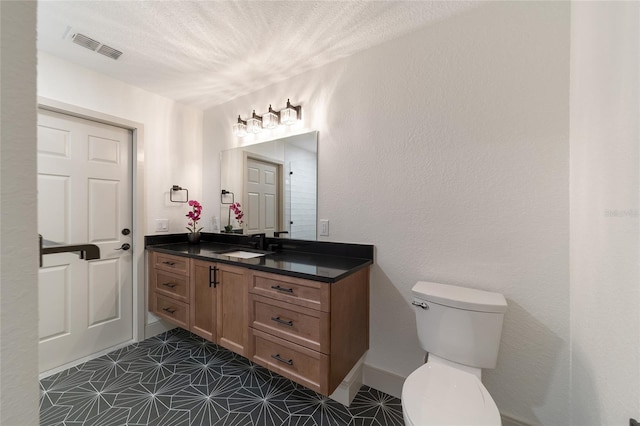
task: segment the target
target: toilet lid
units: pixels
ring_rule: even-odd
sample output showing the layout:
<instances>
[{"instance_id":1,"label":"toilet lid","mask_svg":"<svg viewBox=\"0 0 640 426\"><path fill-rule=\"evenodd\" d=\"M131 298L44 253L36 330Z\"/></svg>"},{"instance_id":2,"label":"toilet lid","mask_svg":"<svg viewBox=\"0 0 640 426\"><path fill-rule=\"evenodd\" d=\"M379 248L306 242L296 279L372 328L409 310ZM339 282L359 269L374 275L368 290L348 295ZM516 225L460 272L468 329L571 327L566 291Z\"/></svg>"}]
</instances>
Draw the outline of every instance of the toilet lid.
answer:
<instances>
[{"instance_id":1,"label":"toilet lid","mask_svg":"<svg viewBox=\"0 0 640 426\"><path fill-rule=\"evenodd\" d=\"M415 425L501 425L500 414L495 403L486 389L477 376L442 364L427 363L412 373L405 381L402 392L402 404L407 423Z\"/></svg>"}]
</instances>

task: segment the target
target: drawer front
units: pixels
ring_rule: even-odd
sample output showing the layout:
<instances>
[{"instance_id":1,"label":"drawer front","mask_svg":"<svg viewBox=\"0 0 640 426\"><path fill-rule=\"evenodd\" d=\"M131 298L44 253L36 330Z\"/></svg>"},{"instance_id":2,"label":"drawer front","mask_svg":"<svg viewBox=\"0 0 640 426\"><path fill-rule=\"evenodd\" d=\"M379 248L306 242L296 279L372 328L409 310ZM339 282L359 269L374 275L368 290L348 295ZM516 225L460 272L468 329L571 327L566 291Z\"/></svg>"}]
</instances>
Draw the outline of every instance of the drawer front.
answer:
<instances>
[{"instance_id":1,"label":"drawer front","mask_svg":"<svg viewBox=\"0 0 640 426\"><path fill-rule=\"evenodd\" d=\"M187 304L159 294L155 293L155 305L154 314L168 320L185 329L189 330L189 306Z\"/></svg>"},{"instance_id":2,"label":"drawer front","mask_svg":"<svg viewBox=\"0 0 640 426\"><path fill-rule=\"evenodd\" d=\"M155 269L151 271L155 276L153 282L155 282L155 287L156 291L162 294L176 299L189 304L189 278L187 277L162 271Z\"/></svg>"},{"instance_id":3,"label":"drawer front","mask_svg":"<svg viewBox=\"0 0 640 426\"><path fill-rule=\"evenodd\" d=\"M251 292L260 295L268 297L317 310L328 312L330 307L330 284L290 277L254 271L252 278Z\"/></svg>"},{"instance_id":4,"label":"drawer front","mask_svg":"<svg viewBox=\"0 0 640 426\"><path fill-rule=\"evenodd\" d=\"M154 252L155 257L154 268L186 276L190 275L189 274L189 258L185 257L176 256L160 253Z\"/></svg>"},{"instance_id":5,"label":"drawer front","mask_svg":"<svg viewBox=\"0 0 640 426\"><path fill-rule=\"evenodd\" d=\"M250 306L249 310L250 320L250 325L256 329L276 336L316 351L328 354L330 350L329 327L329 314L327 313L271 299L257 295L250 295Z\"/></svg>"},{"instance_id":6,"label":"drawer front","mask_svg":"<svg viewBox=\"0 0 640 426\"><path fill-rule=\"evenodd\" d=\"M256 330L250 329L251 346L253 355L251 360L279 374L320 393L327 394L328 390L329 357L325 355Z\"/></svg>"}]
</instances>

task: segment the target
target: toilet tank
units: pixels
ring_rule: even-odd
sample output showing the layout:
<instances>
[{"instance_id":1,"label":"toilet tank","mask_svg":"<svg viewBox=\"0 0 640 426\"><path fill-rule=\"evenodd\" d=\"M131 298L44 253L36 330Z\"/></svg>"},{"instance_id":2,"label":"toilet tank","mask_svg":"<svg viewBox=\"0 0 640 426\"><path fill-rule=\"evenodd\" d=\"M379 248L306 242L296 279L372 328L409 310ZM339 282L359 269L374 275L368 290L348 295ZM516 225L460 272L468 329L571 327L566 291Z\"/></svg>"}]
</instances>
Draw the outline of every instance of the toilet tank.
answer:
<instances>
[{"instance_id":1,"label":"toilet tank","mask_svg":"<svg viewBox=\"0 0 640 426\"><path fill-rule=\"evenodd\" d=\"M416 314L418 337L422 348L429 353L453 362L477 368L495 368L499 349L504 314L508 305L503 294L450 285L428 282L419 282L411 289L414 297L413 303Z\"/></svg>"}]
</instances>

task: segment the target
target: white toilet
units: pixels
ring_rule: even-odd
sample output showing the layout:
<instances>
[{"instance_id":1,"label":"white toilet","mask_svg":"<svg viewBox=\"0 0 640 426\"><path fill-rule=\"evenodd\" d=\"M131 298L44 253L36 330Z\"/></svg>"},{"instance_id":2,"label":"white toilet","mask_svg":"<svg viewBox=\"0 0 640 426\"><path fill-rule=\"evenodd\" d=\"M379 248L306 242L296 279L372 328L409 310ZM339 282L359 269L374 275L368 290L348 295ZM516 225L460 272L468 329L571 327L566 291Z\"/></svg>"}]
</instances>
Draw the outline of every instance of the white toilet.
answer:
<instances>
[{"instance_id":1,"label":"white toilet","mask_svg":"<svg viewBox=\"0 0 640 426\"><path fill-rule=\"evenodd\" d=\"M416 313L418 337L422 348L428 352L428 362L409 375L402 388L402 404L405 423L410 426L445 425L501 425L500 414L495 403L480 380L482 368L495 368L502 329L503 319L507 306L505 298L502 294L455 286L419 281L412 289Z\"/></svg>"}]
</instances>

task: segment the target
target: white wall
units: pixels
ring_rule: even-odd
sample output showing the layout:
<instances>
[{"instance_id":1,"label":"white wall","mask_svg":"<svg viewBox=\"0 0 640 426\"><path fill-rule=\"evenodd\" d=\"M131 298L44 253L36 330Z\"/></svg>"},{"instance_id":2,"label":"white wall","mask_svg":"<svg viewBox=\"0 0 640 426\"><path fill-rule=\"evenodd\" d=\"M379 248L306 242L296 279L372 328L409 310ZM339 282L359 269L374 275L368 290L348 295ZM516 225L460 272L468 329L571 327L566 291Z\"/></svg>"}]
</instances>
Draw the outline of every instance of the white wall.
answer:
<instances>
[{"instance_id":1,"label":"white wall","mask_svg":"<svg viewBox=\"0 0 640 426\"><path fill-rule=\"evenodd\" d=\"M572 425L627 425L629 417L640 418L640 275L638 267L640 256L639 244L640 88L640 4L636 2L593 3L574 2L572 6L571 23L571 163L571 249Z\"/></svg>"},{"instance_id":2,"label":"white wall","mask_svg":"<svg viewBox=\"0 0 640 426\"><path fill-rule=\"evenodd\" d=\"M248 140L236 140L230 130L239 113L246 118L255 107L258 114L271 105L281 109L288 98L303 105L303 121L290 131L319 130L319 217L331 219L331 234L326 240L375 244L377 252L371 283L371 348L366 360L369 365L405 377L420 364L423 354L417 343L410 290L417 280L429 280L503 292L509 301L498 367L484 374L484 381L502 413L536 424L569 424L569 191L569 3L500 2L487 4L412 34L205 111L204 125L205 159L203 198L206 205L218 203L219 180L218 151L281 135L283 128Z\"/></svg>"},{"instance_id":3,"label":"white wall","mask_svg":"<svg viewBox=\"0 0 640 426\"><path fill-rule=\"evenodd\" d=\"M144 234L155 234L155 219L170 219L170 233L186 232L187 221L185 216L189 210L187 205L169 202L169 189L174 183L189 190L189 198L201 200L202 192L202 111L124 83L42 52L38 52L38 95L58 101L137 122L144 123L144 143L145 209L146 224Z\"/></svg>"},{"instance_id":4,"label":"white wall","mask_svg":"<svg viewBox=\"0 0 640 426\"><path fill-rule=\"evenodd\" d=\"M37 267L38 263L36 219L36 89L36 2L10 2L2 1L0 5L0 109L1 113L0 178L0 344L0 424L8 426L38 424L38 403L39 389L37 379L38 370L37 323Z\"/></svg>"}]
</instances>

